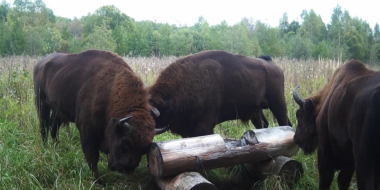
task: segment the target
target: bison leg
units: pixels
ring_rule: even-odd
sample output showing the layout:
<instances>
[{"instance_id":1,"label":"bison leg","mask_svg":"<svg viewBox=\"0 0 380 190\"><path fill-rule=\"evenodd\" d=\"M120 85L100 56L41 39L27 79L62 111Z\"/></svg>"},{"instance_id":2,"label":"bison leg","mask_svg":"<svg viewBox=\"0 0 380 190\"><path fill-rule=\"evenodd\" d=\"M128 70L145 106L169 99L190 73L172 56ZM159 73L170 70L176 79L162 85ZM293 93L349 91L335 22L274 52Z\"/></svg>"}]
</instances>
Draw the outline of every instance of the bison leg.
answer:
<instances>
[{"instance_id":1,"label":"bison leg","mask_svg":"<svg viewBox=\"0 0 380 190\"><path fill-rule=\"evenodd\" d=\"M62 122L59 118L55 118L51 120L53 120L53 123L51 125L51 136L54 141L55 141L56 145L58 145L59 141L59 129L62 123Z\"/></svg>"},{"instance_id":2,"label":"bison leg","mask_svg":"<svg viewBox=\"0 0 380 190\"><path fill-rule=\"evenodd\" d=\"M200 123L188 126L191 128L192 126L193 128L194 129L189 131L189 137L194 137L208 135L214 134L214 133L213 129L216 124L211 124L208 122L200 122Z\"/></svg>"},{"instance_id":3,"label":"bison leg","mask_svg":"<svg viewBox=\"0 0 380 190\"><path fill-rule=\"evenodd\" d=\"M354 166L349 166L342 168L338 175L338 184L339 190L346 190L348 189L353 175L355 170Z\"/></svg>"},{"instance_id":4,"label":"bison leg","mask_svg":"<svg viewBox=\"0 0 380 190\"><path fill-rule=\"evenodd\" d=\"M279 99L276 97L272 97L268 102L268 106L270 110L273 114L277 121L280 126L291 126L291 124L288 118L287 113L287 109L285 101L285 99Z\"/></svg>"},{"instance_id":5,"label":"bison leg","mask_svg":"<svg viewBox=\"0 0 380 190\"><path fill-rule=\"evenodd\" d=\"M50 114L50 110L49 106L44 103L40 100L37 100L36 106L37 108L38 118L39 116L40 131L41 137L45 145L47 141L47 134L49 133L49 129L48 125L49 125Z\"/></svg>"},{"instance_id":6,"label":"bison leg","mask_svg":"<svg viewBox=\"0 0 380 190\"><path fill-rule=\"evenodd\" d=\"M257 112L256 112L252 115L251 120L252 124L258 129L263 128L267 128L269 124L265 116L264 115L263 111L262 110Z\"/></svg>"},{"instance_id":7,"label":"bison leg","mask_svg":"<svg viewBox=\"0 0 380 190\"><path fill-rule=\"evenodd\" d=\"M83 152L88 163L90 169L98 185L104 186L106 185L103 179L100 177L97 164L99 160L99 147L98 142L94 141L91 137L95 137L95 133L94 135L89 135L85 137L85 136L81 134L81 143Z\"/></svg>"},{"instance_id":8,"label":"bison leg","mask_svg":"<svg viewBox=\"0 0 380 190\"><path fill-rule=\"evenodd\" d=\"M334 177L334 175L335 171L331 154L328 154L326 150L327 149L328 150L331 148L321 145L318 148L318 160L319 180L319 190L329 190Z\"/></svg>"}]
</instances>

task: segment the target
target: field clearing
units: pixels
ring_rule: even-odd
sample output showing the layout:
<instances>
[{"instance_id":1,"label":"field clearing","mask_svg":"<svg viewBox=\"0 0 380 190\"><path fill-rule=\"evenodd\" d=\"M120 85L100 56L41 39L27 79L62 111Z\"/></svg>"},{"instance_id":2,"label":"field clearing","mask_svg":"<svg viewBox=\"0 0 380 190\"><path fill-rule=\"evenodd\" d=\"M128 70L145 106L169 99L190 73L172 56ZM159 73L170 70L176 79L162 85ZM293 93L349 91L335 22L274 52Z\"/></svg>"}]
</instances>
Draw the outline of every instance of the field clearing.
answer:
<instances>
[{"instance_id":1,"label":"field clearing","mask_svg":"<svg viewBox=\"0 0 380 190\"><path fill-rule=\"evenodd\" d=\"M58 147L54 147L52 142L44 148L39 132L37 115L34 105L33 78L32 74L33 66L42 57L26 57L19 56L0 58L0 185L0 189L101 189L93 184L93 178L85 160L81 149L78 131L72 123L69 127L62 127L60 131L60 143ZM242 167L223 168L202 172L207 179L216 185L220 189L255 189L259 190L276 189L280 190L287 189L318 189L318 175L316 154L305 156L300 150L294 158L303 164L305 174L296 185L290 188L274 176L262 181L254 181ZM294 128L296 125L295 112L299 106L293 101L292 92L296 85L300 85L299 94L303 97L307 97L314 93L326 83L328 78L336 68L344 63L338 60L306 60L300 61L285 59L273 59L283 69L285 76L285 92L289 116ZM139 166L132 174L126 175L108 170L106 155L102 154L99 163L99 170L107 184L106 189L139 189L148 190L156 188L146 166L147 162L145 156ZM126 61L147 85L151 85L162 70L178 57L167 57L161 58L151 57L147 58L141 57L124 57ZM243 133L249 129L254 128L252 124L244 125L239 121L229 121L218 125L215 129L215 133L220 133L223 137L234 138L240 138ZM154 141L160 141L181 138L168 132L155 137ZM267 109L265 113L271 126L278 126L270 113ZM338 189L335 178L331 189ZM351 184L351 189L356 189L355 179Z\"/></svg>"}]
</instances>

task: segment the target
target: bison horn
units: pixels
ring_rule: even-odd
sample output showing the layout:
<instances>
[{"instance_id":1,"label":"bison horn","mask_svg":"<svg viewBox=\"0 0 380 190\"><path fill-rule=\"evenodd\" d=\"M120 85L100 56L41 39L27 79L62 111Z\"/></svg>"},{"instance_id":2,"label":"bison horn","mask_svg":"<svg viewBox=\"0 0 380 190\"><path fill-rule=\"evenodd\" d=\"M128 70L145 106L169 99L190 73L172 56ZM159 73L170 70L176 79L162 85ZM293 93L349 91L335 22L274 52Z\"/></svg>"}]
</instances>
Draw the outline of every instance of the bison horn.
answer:
<instances>
[{"instance_id":1,"label":"bison horn","mask_svg":"<svg viewBox=\"0 0 380 190\"><path fill-rule=\"evenodd\" d=\"M301 86L299 85L297 86L296 86L293 92L293 97L296 103L301 107L303 107L303 106L305 102L298 94L298 88Z\"/></svg>"},{"instance_id":2,"label":"bison horn","mask_svg":"<svg viewBox=\"0 0 380 190\"><path fill-rule=\"evenodd\" d=\"M151 110L151 114L154 118L158 118L160 115L160 113L158 109L156 108L152 108Z\"/></svg>"},{"instance_id":3,"label":"bison horn","mask_svg":"<svg viewBox=\"0 0 380 190\"><path fill-rule=\"evenodd\" d=\"M155 131L155 135L161 134L165 132L169 129L166 125L164 128L161 128L157 129L156 127Z\"/></svg>"},{"instance_id":4,"label":"bison horn","mask_svg":"<svg viewBox=\"0 0 380 190\"><path fill-rule=\"evenodd\" d=\"M132 116L128 116L128 117L123 118L119 120L119 126L123 126L126 130L127 132L131 130L132 128L127 121L132 118Z\"/></svg>"}]
</instances>

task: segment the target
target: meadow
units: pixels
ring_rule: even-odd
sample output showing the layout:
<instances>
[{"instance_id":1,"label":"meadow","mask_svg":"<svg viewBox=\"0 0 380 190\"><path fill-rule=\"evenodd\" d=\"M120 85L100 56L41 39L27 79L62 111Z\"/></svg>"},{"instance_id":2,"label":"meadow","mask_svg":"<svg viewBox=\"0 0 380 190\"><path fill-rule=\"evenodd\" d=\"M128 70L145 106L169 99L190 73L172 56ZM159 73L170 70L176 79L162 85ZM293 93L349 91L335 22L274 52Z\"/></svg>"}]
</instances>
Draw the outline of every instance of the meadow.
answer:
<instances>
[{"instance_id":1,"label":"meadow","mask_svg":"<svg viewBox=\"0 0 380 190\"><path fill-rule=\"evenodd\" d=\"M103 189L93 184L93 178L83 155L80 143L78 131L73 123L66 127L62 127L60 131L60 145L56 148L50 138L47 146L43 146L39 131L37 115L34 103L33 78L33 67L41 57L13 56L0 58L0 189ZM301 179L293 186L289 187L279 178L272 176L264 180L256 181L241 167L237 166L200 172L220 189L251 189L264 190L275 189L279 190L292 189L298 190L313 189L318 189L318 175L316 154L305 156L301 150L293 158L302 163L305 172ZM285 94L288 107L288 113L294 129L296 125L295 113L299 106L293 102L292 91L296 85L300 85L299 94L303 97L308 97L321 88L336 68L344 63L339 60L304 60L274 59L275 63L283 69L285 76ZM107 183L106 189L141 189L146 190L157 189L148 171L146 157L143 158L138 168L131 174L127 175L110 171L107 167L107 156L102 154L99 163L100 173ZM165 57L161 58L151 57L124 57L126 61L147 85L151 85L162 70L178 57ZM240 138L245 131L254 128L252 124L245 125L238 121L227 121L216 126L215 132L229 138ZM155 137L154 141L160 141L181 138L168 132ZM265 109L265 114L271 126L278 126L269 111ZM353 179L350 189L356 189L356 183ZM338 189L335 178L331 189Z\"/></svg>"}]
</instances>

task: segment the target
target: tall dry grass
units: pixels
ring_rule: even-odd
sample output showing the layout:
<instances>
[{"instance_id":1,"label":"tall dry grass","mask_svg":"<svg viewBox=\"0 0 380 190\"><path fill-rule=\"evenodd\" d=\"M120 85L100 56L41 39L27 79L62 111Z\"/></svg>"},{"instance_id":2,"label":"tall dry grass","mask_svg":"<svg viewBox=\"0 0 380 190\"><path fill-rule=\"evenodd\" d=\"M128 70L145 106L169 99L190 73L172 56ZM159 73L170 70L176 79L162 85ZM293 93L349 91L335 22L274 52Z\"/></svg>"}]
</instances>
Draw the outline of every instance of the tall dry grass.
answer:
<instances>
[{"instance_id":1,"label":"tall dry grass","mask_svg":"<svg viewBox=\"0 0 380 190\"><path fill-rule=\"evenodd\" d=\"M34 65L41 57L19 57L10 57L0 58L0 168L0 189L95 189L90 171L85 160L80 146L79 135L74 125L60 129L60 147L46 146L42 145L38 127L38 122L34 104L33 80L32 71ZM301 96L306 97L316 92L327 80L336 68L344 63L340 61L330 60L305 60L301 61L285 59L273 59L283 69L285 76L285 94L288 107L289 118L295 127L296 123L294 113L298 107L293 101L291 93L296 85L302 85L299 91ZM245 175L243 169L239 167L212 170L202 173L220 189L289 189L283 182L275 177L270 177L266 180L257 182L252 180L249 175ZM102 155L99 165L101 173L107 182L107 189L156 189L146 167L147 163L145 158L133 174L126 176L107 169L106 156ZM124 57L126 61L147 85L151 85L162 70L177 58L173 57L156 58L134 57ZM304 177L291 189L318 189L318 179L317 160L315 154L307 157L300 151L294 158L302 163L305 171ZM247 126L243 125L238 121L230 121L217 125L215 132L225 137L238 138L248 129L253 128L252 123ZM169 133L155 137L155 141L169 140L180 137ZM264 111L272 127L277 125L269 111ZM356 189L355 181L353 181L351 189ZM338 189L335 181L331 189Z\"/></svg>"}]
</instances>

